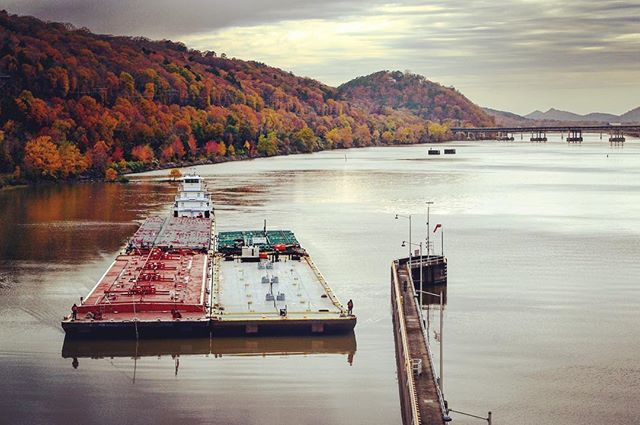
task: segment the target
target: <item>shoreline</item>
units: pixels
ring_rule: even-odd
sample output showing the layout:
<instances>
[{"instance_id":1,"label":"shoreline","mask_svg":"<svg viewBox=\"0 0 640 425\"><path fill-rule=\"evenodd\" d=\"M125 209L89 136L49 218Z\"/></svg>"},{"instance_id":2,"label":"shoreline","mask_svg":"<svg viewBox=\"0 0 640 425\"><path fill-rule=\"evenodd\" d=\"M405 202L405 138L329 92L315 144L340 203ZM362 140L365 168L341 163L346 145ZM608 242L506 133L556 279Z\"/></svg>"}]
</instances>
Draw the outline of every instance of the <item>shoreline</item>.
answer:
<instances>
[{"instance_id":1,"label":"shoreline","mask_svg":"<svg viewBox=\"0 0 640 425\"><path fill-rule=\"evenodd\" d=\"M125 177L136 176L145 173L154 171L169 170L176 168L184 168L193 166L221 164L229 162L246 161L250 161L254 160L299 155L306 155L330 151L345 151L355 149L360 149L380 147L397 147L404 146L427 145L440 145L457 141L452 139L443 141L435 142L400 143L382 144L378 144L367 146L356 146L348 148L324 149L311 152L299 152L285 153L268 156L244 156L232 158L226 158L220 161L204 160L200 160L191 162L175 163L169 163L161 164L156 167L151 167L140 171L125 173L119 175Z\"/></svg>"},{"instance_id":2,"label":"shoreline","mask_svg":"<svg viewBox=\"0 0 640 425\"><path fill-rule=\"evenodd\" d=\"M107 181L104 177L86 176L78 176L73 178L53 180L47 179L42 179L28 180L24 179L17 184L8 183L0 186L0 191L17 188L34 186L39 185L52 185L81 182L129 183L128 177L132 176L136 176L147 172L185 168L193 166L208 165L212 165L230 162L243 161L250 161L256 159L279 157L295 155L311 154L319 152L332 151L344 151L352 149L357 149L377 147L412 146L421 144L430 145L439 145L454 141L453 139L444 141L432 142L378 144L367 146L359 146L347 148L327 149L323 149L312 152L281 153L271 156L250 156L244 155L232 157L225 157L214 159L201 159L190 161L150 164L146 167L141 167L140 170L133 172L126 168L119 172L118 177L115 181Z\"/></svg>"}]
</instances>

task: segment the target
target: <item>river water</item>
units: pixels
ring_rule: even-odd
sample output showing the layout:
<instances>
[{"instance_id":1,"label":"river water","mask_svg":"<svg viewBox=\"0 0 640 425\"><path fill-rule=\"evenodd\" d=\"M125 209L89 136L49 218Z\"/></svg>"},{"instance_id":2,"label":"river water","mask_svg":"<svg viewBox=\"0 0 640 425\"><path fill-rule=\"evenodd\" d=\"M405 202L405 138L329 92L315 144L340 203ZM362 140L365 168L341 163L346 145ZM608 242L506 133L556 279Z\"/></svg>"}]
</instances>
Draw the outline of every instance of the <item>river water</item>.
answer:
<instances>
[{"instance_id":1,"label":"river water","mask_svg":"<svg viewBox=\"0 0 640 425\"><path fill-rule=\"evenodd\" d=\"M444 390L451 408L480 415L492 410L495 424L640 424L640 204L640 142L631 139L619 149L590 135L581 146L569 146L558 138L546 143L460 142L448 144L458 150L456 155L427 156L426 145L356 149L195 167L208 181L214 195L219 230L266 226L293 230L341 299L353 298L359 321L353 337L295 339L278 338L85 344L66 344L58 321L81 295L86 295L144 216L167 212L176 186L156 180L167 171L137 176L128 185L91 183L16 189L0 192L0 423L17 424L80 423L348 424L396 424L400 419L390 308L389 267L392 259L408 253L400 244L408 237L408 220L394 216L412 214L413 242L425 238L426 201L433 201L430 223L444 225L444 251L450 262L444 326ZM483 422L453 414L458 425ZM429 310L430 323L437 325L438 309L433 305ZM434 250L441 251L441 236L436 233Z\"/></svg>"}]
</instances>

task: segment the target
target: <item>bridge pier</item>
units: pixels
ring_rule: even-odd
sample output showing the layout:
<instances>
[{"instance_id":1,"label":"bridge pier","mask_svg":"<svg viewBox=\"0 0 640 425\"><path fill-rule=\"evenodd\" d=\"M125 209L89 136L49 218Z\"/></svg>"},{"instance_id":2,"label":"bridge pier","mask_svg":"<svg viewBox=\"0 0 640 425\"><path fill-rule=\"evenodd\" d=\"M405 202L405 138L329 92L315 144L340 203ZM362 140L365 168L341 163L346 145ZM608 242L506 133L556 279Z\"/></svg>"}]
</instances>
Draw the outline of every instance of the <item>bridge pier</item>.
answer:
<instances>
[{"instance_id":1,"label":"bridge pier","mask_svg":"<svg viewBox=\"0 0 640 425\"><path fill-rule=\"evenodd\" d=\"M509 132L499 132L497 138L498 141L514 141L514 139L513 135L510 135Z\"/></svg>"},{"instance_id":2,"label":"bridge pier","mask_svg":"<svg viewBox=\"0 0 640 425\"><path fill-rule=\"evenodd\" d=\"M571 129L568 131L567 142L570 143L581 143L583 140L582 134L582 130L580 129Z\"/></svg>"},{"instance_id":3,"label":"bridge pier","mask_svg":"<svg viewBox=\"0 0 640 425\"><path fill-rule=\"evenodd\" d=\"M530 140L532 142L547 142L546 132L542 130L537 130L533 132L532 133Z\"/></svg>"},{"instance_id":4,"label":"bridge pier","mask_svg":"<svg viewBox=\"0 0 640 425\"><path fill-rule=\"evenodd\" d=\"M621 144L625 142L625 138L622 130L613 130L610 134L609 141L612 144Z\"/></svg>"}]
</instances>

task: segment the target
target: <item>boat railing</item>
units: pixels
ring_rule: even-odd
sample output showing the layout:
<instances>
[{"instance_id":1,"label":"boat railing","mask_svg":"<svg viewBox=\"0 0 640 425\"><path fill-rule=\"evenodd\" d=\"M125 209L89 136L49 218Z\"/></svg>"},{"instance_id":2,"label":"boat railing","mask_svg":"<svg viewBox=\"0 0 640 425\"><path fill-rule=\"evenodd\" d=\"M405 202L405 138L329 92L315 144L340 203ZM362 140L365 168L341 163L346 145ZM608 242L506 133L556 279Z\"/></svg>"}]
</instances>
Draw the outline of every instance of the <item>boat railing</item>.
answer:
<instances>
[{"instance_id":1,"label":"boat railing","mask_svg":"<svg viewBox=\"0 0 640 425\"><path fill-rule=\"evenodd\" d=\"M326 280L319 270L315 264L308 256L304 256L305 260L309 265L317 278L324 289L327 295L335 306L339 308L343 313L345 310L344 308L333 292L332 288L328 284Z\"/></svg>"}]
</instances>

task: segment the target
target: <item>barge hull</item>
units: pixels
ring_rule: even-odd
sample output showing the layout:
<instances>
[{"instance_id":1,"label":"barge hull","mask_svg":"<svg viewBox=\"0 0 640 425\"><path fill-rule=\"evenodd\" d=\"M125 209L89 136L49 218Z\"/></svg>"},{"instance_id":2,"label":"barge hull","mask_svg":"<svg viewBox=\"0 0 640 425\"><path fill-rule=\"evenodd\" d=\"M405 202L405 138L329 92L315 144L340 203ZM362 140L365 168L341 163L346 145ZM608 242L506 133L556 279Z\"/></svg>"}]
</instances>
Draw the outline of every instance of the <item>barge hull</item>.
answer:
<instances>
[{"instance_id":1,"label":"barge hull","mask_svg":"<svg viewBox=\"0 0 640 425\"><path fill-rule=\"evenodd\" d=\"M356 325L356 317L342 319L284 320L235 320L231 321L209 320L151 321L75 322L63 322L62 326L68 338L73 339L129 339L188 338L234 336L267 336L290 335L335 335L351 333Z\"/></svg>"},{"instance_id":2,"label":"barge hull","mask_svg":"<svg viewBox=\"0 0 640 425\"><path fill-rule=\"evenodd\" d=\"M293 319L281 320L244 320L222 321L212 320L212 337L227 336L266 336L289 335L331 335L352 333L356 323L356 317L350 317L342 319L315 319L297 320Z\"/></svg>"},{"instance_id":3,"label":"barge hull","mask_svg":"<svg viewBox=\"0 0 640 425\"><path fill-rule=\"evenodd\" d=\"M75 322L71 321L63 322L62 326L68 338L73 339L133 339L178 338L191 338L206 337L210 336L210 320L199 320L163 321L139 321L135 322L129 321L112 321L103 322L99 321L89 322Z\"/></svg>"}]
</instances>

